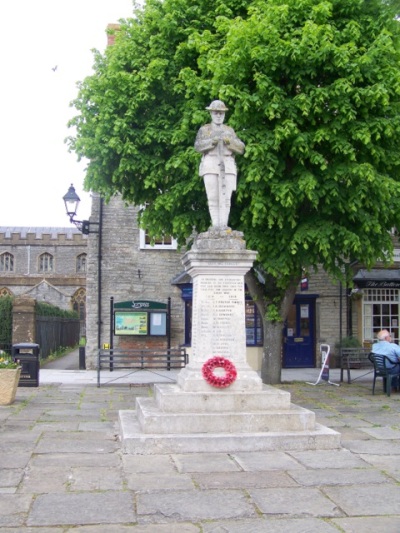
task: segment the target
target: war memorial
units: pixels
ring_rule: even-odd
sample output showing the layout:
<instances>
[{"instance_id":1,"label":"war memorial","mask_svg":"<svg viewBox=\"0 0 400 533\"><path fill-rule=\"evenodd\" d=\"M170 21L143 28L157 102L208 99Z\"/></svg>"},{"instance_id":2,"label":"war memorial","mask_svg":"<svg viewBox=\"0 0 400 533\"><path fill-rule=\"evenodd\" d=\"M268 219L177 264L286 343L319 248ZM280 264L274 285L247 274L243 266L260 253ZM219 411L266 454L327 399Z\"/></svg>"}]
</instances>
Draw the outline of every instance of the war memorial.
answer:
<instances>
[{"instance_id":1,"label":"war memorial","mask_svg":"<svg viewBox=\"0 0 400 533\"><path fill-rule=\"evenodd\" d=\"M258 253L247 249L242 233L231 229L228 225L231 196L236 187L235 154L242 154L245 147L232 128L223 124L227 108L222 101L216 100L210 104L211 123L199 129L194 148L202 154L199 172L204 181L212 224L209 230L196 236L192 246L183 257L182 262L193 283L192 352L189 363L178 375L176 384L155 384L153 397L137 397L136 410L120 410L119 418L123 451L128 454L152 454L281 450L305 450L340 448L340 433L315 423L315 413L291 403L290 393L263 384L259 375L246 362L245 316L244 311L244 276L251 268Z\"/></svg>"}]
</instances>

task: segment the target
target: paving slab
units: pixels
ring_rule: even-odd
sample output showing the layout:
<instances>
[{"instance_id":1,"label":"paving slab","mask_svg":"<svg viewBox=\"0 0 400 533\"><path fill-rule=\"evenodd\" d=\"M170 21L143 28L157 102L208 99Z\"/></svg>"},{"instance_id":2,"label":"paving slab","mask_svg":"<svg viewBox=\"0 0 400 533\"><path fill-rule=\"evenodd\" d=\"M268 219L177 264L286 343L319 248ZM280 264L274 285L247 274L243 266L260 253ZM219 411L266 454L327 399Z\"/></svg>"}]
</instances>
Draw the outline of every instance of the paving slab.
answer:
<instances>
[{"instance_id":1,"label":"paving slab","mask_svg":"<svg viewBox=\"0 0 400 533\"><path fill-rule=\"evenodd\" d=\"M232 454L232 458L240 465L243 470L248 471L260 471L283 470L303 469L306 467L286 452L276 452L243 452Z\"/></svg>"},{"instance_id":2,"label":"paving slab","mask_svg":"<svg viewBox=\"0 0 400 533\"><path fill-rule=\"evenodd\" d=\"M382 516L396 514L399 512L400 491L400 486L395 484L389 484L371 485L363 485L347 487L325 487L324 491L331 500L335 502L349 516Z\"/></svg>"},{"instance_id":3,"label":"paving slab","mask_svg":"<svg viewBox=\"0 0 400 533\"><path fill-rule=\"evenodd\" d=\"M343 446L355 454L357 454L361 457L365 454L395 455L400 455L400 442L393 440L383 440L363 440L347 441L343 442Z\"/></svg>"},{"instance_id":4,"label":"paving slab","mask_svg":"<svg viewBox=\"0 0 400 533\"><path fill-rule=\"evenodd\" d=\"M256 488L283 487L291 487L298 486L297 482L285 472L275 471L252 471L250 472L234 472L198 473L192 474L193 482L199 487L203 489L236 489L241 488L245 489Z\"/></svg>"},{"instance_id":5,"label":"paving slab","mask_svg":"<svg viewBox=\"0 0 400 533\"><path fill-rule=\"evenodd\" d=\"M29 510L31 506L33 498L32 495L6 494L0 494L0 531L2 527L19 527L23 525L25 521L26 514Z\"/></svg>"},{"instance_id":6,"label":"paving slab","mask_svg":"<svg viewBox=\"0 0 400 533\"><path fill-rule=\"evenodd\" d=\"M289 454L306 467L315 469L320 468L364 468L368 466L363 460L345 449L333 451L322 450L298 452L292 452Z\"/></svg>"},{"instance_id":7,"label":"paving slab","mask_svg":"<svg viewBox=\"0 0 400 533\"><path fill-rule=\"evenodd\" d=\"M96 434L87 432L70 432L67 437L62 434L56 434L50 433L44 435L35 448L35 453L41 454L54 453L95 453L97 454L102 453L106 454L111 453L118 448L118 444L115 439L111 435L104 439L104 435L99 435L96 439Z\"/></svg>"},{"instance_id":8,"label":"paving slab","mask_svg":"<svg viewBox=\"0 0 400 533\"><path fill-rule=\"evenodd\" d=\"M347 517L345 518L335 519L331 522L337 525L343 533L378 533L382 532L387 533L399 533L400 529L400 517L370 517L366 518L362 517L351 518Z\"/></svg>"},{"instance_id":9,"label":"paving slab","mask_svg":"<svg viewBox=\"0 0 400 533\"><path fill-rule=\"evenodd\" d=\"M108 524L128 523L137 521L134 509L134 502L131 494L126 492L106 492L102 493L92 492L84 492L77 494L61 494L57 493L38 496L33 503L27 522L28 526L61 525Z\"/></svg>"},{"instance_id":10,"label":"paving slab","mask_svg":"<svg viewBox=\"0 0 400 533\"><path fill-rule=\"evenodd\" d=\"M99 466L108 467L113 467L118 468L121 462L120 457L116 454L108 453L81 453L78 449L75 453L47 453L39 455L33 455L29 465L41 468L47 466L57 466L61 465L65 468L76 466L89 467L95 468Z\"/></svg>"},{"instance_id":11,"label":"paving slab","mask_svg":"<svg viewBox=\"0 0 400 533\"><path fill-rule=\"evenodd\" d=\"M373 468L361 469L354 469L349 476L349 469L340 469L326 468L328 469L309 470L300 470L289 471L288 474L302 486L313 486L336 485L356 485L377 483L383 483L394 482L389 477Z\"/></svg>"},{"instance_id":12,"label":"paving slab","mask_svg":"<svg viewBox=\"0 0 400 533\"><path fill-rule=\"evenodd\" d=\"M18 488L18 493L31 494L45 494L51 492L66 492L69 484L71 475L70 470L60 463L56 466L44 466L40 468L30 466L25 470L25 474Z\"/></svg>"},{"instance_id":13,"label":"paving slab","mask_svg":"<svg viewBox=\"0 0 400 533\"><path fill-rule=\"evenodd\" d=\"M177 467L170 455L137 456L124 454L122 457L122 461L125 471L129 473L166 473L175 474L177 471Z\"/></svg>"},{"instance_id":14,"label":"paving slab","mask_svg":"<svg viewBox=\"0 0 400 533\"><path fill-rule=\"evenodd\" d=\"M146 494L138 494L137 499L137 514L139 523L160 522L174 522L187 521L196 522L200 521L233 518L237 519L241 518L257 517L256 508L250 502L244 491L236 490L205 490L201 491L191 490L193 491L157 492Z\"/></svg>"},{"instance_id":15,"label":"paving slab","mask_svg":"<svg viewBox=\"0 0 400 533\"><path fill-rule=\"evenodd\" d=\"M283 516L291 515L291 517L334 517L343 516L343 513L333 501L327 497L319 489L298 487L299 488L250 489L249 494L251 499L255 504L261 513L272 516L278 515Z\"/></svg>"},{"instance_id":16,"label":"paving slab","mask_svg":"<svg viewBox=\"0 0 400 533\"><path fill-rule=\"evenodd\" d=\"M101 526L103 525L89 526L84 526L65 530L65 533L204 533L200 526L188 523L180 523L178 524L161 524L141 525L137 524L128 526L120 525L117 526L113 525Z\"/></svg>"},{"instance_id":17,"label":"paving slab","mask_svg":"<svg viewBox=\"0 0 400 533\"><path fill-rule=\"evenodd\" d=\"M97 465L96 468L90 467L84 467L80 466L71 468L69 480L69 491L104 491L115 490L113 491L123 490L124 486L124 477L122 469L111 468L107 468Z\"/></svg>"},{"instance_id":18,"label":"paving slab","mask_svg":"<svg viewBox=\"0 0 400 533\"><path fill-rule=\"evenodd\" d=\"M137 474L126 474L126 481L128 488L136 492L147 492L163 490L175 491L192 490L195 488L195 484L190 476L186 474L144 473Z\"/></svg>"},{"instance_id":19,"label":"paving slab","mask_svg":"<svg viewBox=\"0 0 400 533\"><path fill-rule=\"evenodd\" d=\"M233 472L238 471L242 468L227 454L217 453L211 453L199 454L196 453L192 454L174 454L172 457L177 466L178 472L182 473L189 472Z\"/></svg>"},{"instance_id":20,"label":"paving slab","mask_svg":"<svg viewBox=\"0 0 400 533\"><path fill-rule=\"evenodd\" d=\"M327 523L325 520L312 518L292 519L281 519L265 517L260 520L244 520L239 522L229 521L206 523L202 524L204 533L281 533L285 532L292 533L338 533L338 529L332 524ZM357 533L360 533L360 529Z\"/></svg>"}]
</instances>

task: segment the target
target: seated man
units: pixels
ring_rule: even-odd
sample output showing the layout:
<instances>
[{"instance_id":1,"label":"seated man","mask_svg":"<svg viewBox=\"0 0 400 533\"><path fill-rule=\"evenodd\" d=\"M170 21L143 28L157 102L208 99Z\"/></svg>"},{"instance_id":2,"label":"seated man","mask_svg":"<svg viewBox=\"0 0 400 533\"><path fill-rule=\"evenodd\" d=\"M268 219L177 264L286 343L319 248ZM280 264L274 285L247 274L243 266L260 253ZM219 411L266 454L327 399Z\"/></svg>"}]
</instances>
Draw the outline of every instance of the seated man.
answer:
<instances>
[{"instance_id":1,"label":"seated man","mask_svg":"<svg viewBox=\"0 0 400 533\"><path fill-rule=\"evenodd\" d=\"M400 347L391 341L391 335L388 330L380 330L377 335L378 342L374 343L372 347L372 352L376 354L385 355L387 356L390 362L386 361L386 368L388 368L390 373L395 374L400 374Z\"/></svg>"}]
</instances>

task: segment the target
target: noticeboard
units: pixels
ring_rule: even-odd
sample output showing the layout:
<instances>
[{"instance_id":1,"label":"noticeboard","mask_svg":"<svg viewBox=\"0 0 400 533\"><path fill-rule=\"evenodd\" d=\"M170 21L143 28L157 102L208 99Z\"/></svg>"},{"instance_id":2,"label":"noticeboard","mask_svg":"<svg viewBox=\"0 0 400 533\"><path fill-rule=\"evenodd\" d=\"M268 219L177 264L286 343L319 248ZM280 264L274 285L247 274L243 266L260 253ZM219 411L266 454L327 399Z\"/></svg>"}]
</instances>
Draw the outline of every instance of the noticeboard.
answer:
<instances>
[{"instance_id":1,"label":"noticeboard","mask_svg":"<svg viewBox=\"0 0 400 533\"><path fill-rule=\"evenodd\" d=\"M121 312L115 311L114 331L115 335L148 335L148 312Z\"/></svg>"},{"instance_id":2,"label":"noticeboard","mask_svg":"<svg viewBox=\"0 0 400 533\"><path fill-rule=\"evenodd\" d=\"M113 308L114 314L114 335L137 336L163 336L167 335L167 314L168 310L166 304L160 302L146 301L131 301L127 302L121 302L114 304Z\"/></svg>"}]
</instances>

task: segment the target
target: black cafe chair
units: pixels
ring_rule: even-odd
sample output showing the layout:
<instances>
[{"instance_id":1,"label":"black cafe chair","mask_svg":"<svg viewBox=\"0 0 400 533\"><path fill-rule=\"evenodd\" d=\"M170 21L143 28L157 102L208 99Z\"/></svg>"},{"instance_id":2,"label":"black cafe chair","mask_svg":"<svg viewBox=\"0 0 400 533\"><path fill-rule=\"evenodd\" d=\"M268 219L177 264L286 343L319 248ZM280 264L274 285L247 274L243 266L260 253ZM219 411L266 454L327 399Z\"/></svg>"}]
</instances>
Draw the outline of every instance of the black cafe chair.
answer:
<instances>
[{"instance_id":1,"label":"black cafe chair","mask_svg":"<svg viewBox=\"0 0 400 533\"><path fill-rule=\"evenodd\" d=\"M399 387L399 380L400 362L395 364L394 370L392 367L393 363L387 356L371 352L368 357L373 364L374 368L373 384L372 393L373 395L375 392L375 388L376 380L379 376L383 378L383 390L386 392L387 396L391 396L391 390L394 385L397 391Z\"/></svg>"}]
</instances>

